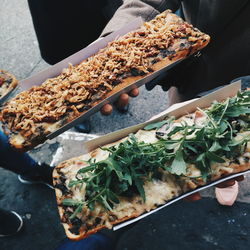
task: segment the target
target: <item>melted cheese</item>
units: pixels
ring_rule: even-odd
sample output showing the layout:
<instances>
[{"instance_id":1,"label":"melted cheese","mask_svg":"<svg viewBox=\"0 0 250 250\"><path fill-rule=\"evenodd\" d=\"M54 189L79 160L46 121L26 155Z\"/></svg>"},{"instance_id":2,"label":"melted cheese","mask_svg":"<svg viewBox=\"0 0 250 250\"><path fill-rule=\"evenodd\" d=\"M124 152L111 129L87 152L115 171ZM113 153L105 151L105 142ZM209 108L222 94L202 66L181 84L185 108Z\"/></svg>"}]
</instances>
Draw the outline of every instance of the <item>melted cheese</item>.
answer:
<instances>
[{"instance_id":1,"label":"melted cheese","mask_svg":"<svg viewBox=\"0 0 250 250\"><path fill-rule=\"evenodd\" d=\"M191 126L194 125L195 122L194 117L193 115L186 115L188 116L184 116L181 118L181 122L184 126L185 125Z\"/></svg>"},{"instance_id":2,"label":"melted cheese","mask_svg":"<svg viewBox=\"0 0 250 250\"><path fill-rule=\"evenodd\" d=\"M112 210L112 216L109 218L109 212L105 212L105 210L99 205L95 206L93 212L87 209L84 214L81 211L77 216L85 222L87 218L89 224L91 224L90 218L87 216L91 213L91 220L94 221L96 217L101 218L106 227L111 228L114 216L118 219L122 219L125 217L133 217L149 211L165 203L169 200L177 196L181 193L181 189L177 182L174 182L173 177L169 176L166 172L164 176L164 181L160 180L154 180L150 182L149 181L144 184L145 195L146 199L145 203L143 202L141 197L137 195L132 198L119 197L119 203L114 205L114 207ZM86 185L81 186L77 184L75 187L70 189L73 193L72 199L80 201L84 200L85 194L85 189Z\"/></svg>"},{"instance_id":3,"label":"melted cheese","mask_svg":"<svg viewBox=\"0 0 250 250\"><path fill-rule=\"evenodd\" d=\"M189 126L198 125L198 128L201 127L205 126L204 125L207 121L206 117L202 115L201 113L199 117L195 117L195 114L190 114L180 118L180 119L173 123L171 125L166 131L166 134L170 133L175 127L180 127L188 125ZM182 138L183 137L183 133L180 131L171 136L171 139L174 140L178 140ZM198 129L191 134L186 136L187 139L191 139L195 137L196 133L199 129Z\"/></svg>"},{"instance_id":4,"label":"melted cheese","mask_svg":"<svg viewBox=\"0 0 250 250\"><path fill-rule=\"evenodd\" d=\"M200 117L196 117L195 120L195 124L201 127L204 127L202 126L206 123L207 119L205 116L198 116Z\"/></svg>"},{"instance_id":5,"label":"melted cheese","mask_svg":"<svg viewBox=\"0 0 250 250\"><path fill-rule=\"evenodd\" d=\"M149 182L149 181L144 184L145 195L146 199L144 204L141 197L137 196L128 202L127 198L120 198L120 203L115 206L112 212L120 219L127 216L129 217L135 214L139 215L146 211L149 211L159 206L160 205L164 204L169 200L177 196L180 192L180 187L169 178L168 182L160 180L154 180Z\"/></svg>"},{"instance_id":6,"label":"melted cheese","mask_svg":"<svg viewBox=\"0 0 250 250\"><path fill-rule=\"evenodd\" d=\"M138 140L139 141L141 142L142 141L146 143L154 143L158 141L158 140L155 135L156 130L155 132L155 130L147 131L143 130L139 130L135 135L135 136Z\"/></svg>"},{"instance_id":7,"label":"melted cheese","mask_svg":"<svg viewBox=\"0 0 250 250\"><path fill-rule=\"evenodd\" d=\"M114 217L117 219L121 219L125 217L133 217L153 209L160 205L165 204L169 200L179 195L181 191L181 188L175 180L175 177L166 172L162 171L162 176L161 180L154 180L150 182L148 180L144 185L145 195L146 199L145 204L139 195L134 196L133 198L119 197L119 204L115 204L112 212L112 216L106 212L104 208L97 204L92 212L84 206L83 211L76 216L84 221L87 220L89 224L94 223L95 218L99 216L106 227L111 228ZM65 183L67 187L71 180L76 180L76 173L81 168L89 164L82 162L88 160L92 156L95 160L100 161L108 157L109 152L99 148L78 158L70 165L61 169L67 178ZM155 135L155 131L148 131L140 130L135 135L139 141L143 141L147 143L153 143L158 140ZM84 200L85 198L86 185L81 185L79 184L69 189L72 191L71 198L78 201ZM105 146L108 147L118 145L121 141ZM87 215L91 214L91 218ZM125 137L122 141L127 139Z\"/></svg>"},{"instance_id":8,"label":"melted cheese","mask_svg":"<svg viewBox=\"0 0 250 250\"><path fill-rule=\"evenodd\" d=\"M202 175L200 170L193 164L189 164L187 167L187 171L186 176L193 177L200 177Z\"/></svg>"},{"instance_id":9,"label":"melted cheese","mask_svg":"<svg viewBox=\"0 0 250 250\"><path fill-rule=\"evenodd\" d=\"M244 131L246 132L239 133L235 138L236 141L240 141L244 139L245 138L250 136L250 131Z\"/></svg>"}]
</instances>

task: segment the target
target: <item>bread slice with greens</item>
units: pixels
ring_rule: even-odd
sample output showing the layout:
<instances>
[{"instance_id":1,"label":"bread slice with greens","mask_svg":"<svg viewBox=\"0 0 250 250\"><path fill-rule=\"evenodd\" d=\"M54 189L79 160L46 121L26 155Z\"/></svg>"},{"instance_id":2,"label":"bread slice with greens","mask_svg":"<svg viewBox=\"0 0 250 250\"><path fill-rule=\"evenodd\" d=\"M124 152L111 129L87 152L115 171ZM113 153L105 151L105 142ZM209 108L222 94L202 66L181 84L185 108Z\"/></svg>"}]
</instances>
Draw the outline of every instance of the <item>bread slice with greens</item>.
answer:
<instances>
[{"instance_id":1,"label":"bread slice with greens","mask_svg":"<svg viewBox=\"0 0 250 250\"><path fill-rule=\"evenodd\" d=\"M250 169L250 91L240 92L235 96L222 102L215 102L207 109L198 109L193 113L177 118L171 117L161 122L148 125L143 129L116 142L104 146L79 157L64 161L55 168L53 175L56 194L60 217L67 235L70 239L79 240L105 227L110 228L114 225L152 210L166 203L175 197L229 175Z\"/></svg>"}]
</instances>

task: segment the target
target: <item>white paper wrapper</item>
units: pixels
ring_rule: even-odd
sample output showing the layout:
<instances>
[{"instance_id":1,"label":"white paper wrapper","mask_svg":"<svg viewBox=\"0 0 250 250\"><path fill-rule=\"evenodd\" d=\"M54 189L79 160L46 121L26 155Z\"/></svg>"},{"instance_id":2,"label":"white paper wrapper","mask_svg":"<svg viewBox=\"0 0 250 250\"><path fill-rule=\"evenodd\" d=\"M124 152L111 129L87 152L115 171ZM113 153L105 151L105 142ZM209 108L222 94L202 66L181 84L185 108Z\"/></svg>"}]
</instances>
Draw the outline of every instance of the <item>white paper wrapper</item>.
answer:
<instances>
[{"instance_id":1,"label":"white paper wrapper","mask_svg":"<svg viewBox=\"0 0 250 250\"><path fill-rule=\"evenodd\" d=\"M76 132L66 131L66 132L60 135L52 141L59 143L59 147L57 149L54 155L50 164L51 166L55 166L59 164L61 162L70 158L76 157L82 154L82 150L84 146L84 144L88 141L98 137L98 135L92 134L87 134Z\"/></svg>"}]
</instances>

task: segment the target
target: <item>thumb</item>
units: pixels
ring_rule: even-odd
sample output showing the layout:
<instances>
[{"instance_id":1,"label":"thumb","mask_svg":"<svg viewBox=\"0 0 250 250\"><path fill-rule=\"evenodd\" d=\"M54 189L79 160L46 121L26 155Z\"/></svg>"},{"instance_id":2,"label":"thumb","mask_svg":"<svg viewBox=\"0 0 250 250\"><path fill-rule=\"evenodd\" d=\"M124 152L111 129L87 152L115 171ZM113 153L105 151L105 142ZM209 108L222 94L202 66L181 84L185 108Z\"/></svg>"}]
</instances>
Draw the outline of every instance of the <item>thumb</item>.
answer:
<instances>
[{"instance_id":1,"label":"thumb","mask_svg":"<svg viewBox=\"0 0 250 250\"><path fill-rule=\"evenodd\" d=\"M167 76L167 72L164 72L162 73L158 76L157 76L152 80L149 82L145 84L146 89L149 91L153 89L156 85L164 85L165 82L166 84L166 79L165 79ZM170 87L165 86L168 88Z\"/></svg>"}]
</instances>

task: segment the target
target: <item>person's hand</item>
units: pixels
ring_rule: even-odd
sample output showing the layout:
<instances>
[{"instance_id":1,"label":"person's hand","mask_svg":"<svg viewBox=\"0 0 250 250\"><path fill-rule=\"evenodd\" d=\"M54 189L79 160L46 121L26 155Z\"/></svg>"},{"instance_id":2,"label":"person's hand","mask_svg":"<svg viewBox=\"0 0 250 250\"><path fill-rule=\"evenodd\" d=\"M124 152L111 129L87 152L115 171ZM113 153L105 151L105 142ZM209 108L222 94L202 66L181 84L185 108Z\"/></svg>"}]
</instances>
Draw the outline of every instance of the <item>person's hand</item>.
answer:
<instances>
[{"instance_id":1,"label":"person's hand","mask_svg":"<svg viewBox=\"0 0 250 250\"><path fill-rule=\"evenodd\" d=\"M129 96L131 97L135 97L139 95L139 92L138 88L133 88L128 94L126 93L121 94L116 102L114 103L117 108L120 109L121 109L127 105L128 105L129 101ZM111 104L106 104L101 108L100 112L104 115L110 115L112 112L113 108Z\"/></svg>"},{"instance_id":2,"label":"person's hand","mask_svg":"<svg viewBox=\"0 0 250 250\"><path fill-rule=\"evenodd\" d=\"M226 188L230 186L233 186L235 183L235 181L242 181L244 180L244 176L242 175L237 177L236 177L232 179L228 180L218 184L217 186L216 184L216 187L221 188ZM184 198L184 200L189 201L196 201L201 199L201 196L198 191L197 193L195 193Z\"/></svg>"}]
</instances>

